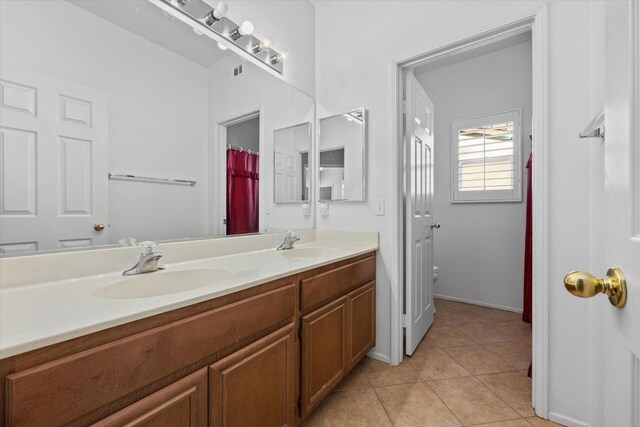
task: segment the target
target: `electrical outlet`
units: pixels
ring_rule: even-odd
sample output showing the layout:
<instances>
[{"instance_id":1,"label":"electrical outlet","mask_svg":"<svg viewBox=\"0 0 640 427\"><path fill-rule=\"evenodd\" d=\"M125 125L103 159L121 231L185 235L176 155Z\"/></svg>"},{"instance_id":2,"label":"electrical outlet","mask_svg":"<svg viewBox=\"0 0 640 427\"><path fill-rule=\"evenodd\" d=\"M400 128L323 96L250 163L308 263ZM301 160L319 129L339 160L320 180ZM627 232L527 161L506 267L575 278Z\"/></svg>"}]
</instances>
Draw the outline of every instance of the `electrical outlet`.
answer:
<instances>
[{"instance_id":1,"label":"electrical outlet","mask_svg":"<svg viewBox=\"0 0 640 427\"><path fill-rule=\"evenodd\" d=\"M310 216L311 214L311 205L307 203L303 203L305 204L302 204L302 211L304 216Z\"/></svg>"},{"instance_id":2,"label":"electrical outlet","mask_svg":"<svg viewBox=\"0 0 640 427\"><path fill-rule=\"evenodd\" d=\"M319 203L319 207L320 215L323 216L328 216L329 214L329 203Z\"/></svg>"},{"instance_id":3,"label":"electrical outlet","mask_svg":"<svg viewBox=\"0 0 640 427\"><path fill-rule=\"evenodd\" d=\"M267 203L265 206L265 214L267 215L271 215L272 213L272 207L270 203Z\"/></svg>"},{"instance_id":4,"label":"electrical outlet","mask_svg":"<svg viewBox=\"0 0 640 427\"><path fill-rule=\"evenodd\" d=\"M383 199L376 199L376 203L375 208L376 209L375 214L377 216L384 216L385 214L385 200Z\"/></svg>"}]
</instances>

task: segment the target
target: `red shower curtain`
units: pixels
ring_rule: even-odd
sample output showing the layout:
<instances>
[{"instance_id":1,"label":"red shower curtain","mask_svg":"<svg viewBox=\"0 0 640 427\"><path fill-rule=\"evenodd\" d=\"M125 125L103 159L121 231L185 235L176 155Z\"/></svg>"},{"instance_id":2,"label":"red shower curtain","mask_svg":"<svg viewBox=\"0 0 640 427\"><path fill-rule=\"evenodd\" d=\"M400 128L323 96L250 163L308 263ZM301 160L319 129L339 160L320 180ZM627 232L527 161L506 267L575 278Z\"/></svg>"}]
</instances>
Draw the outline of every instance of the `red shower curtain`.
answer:
<instances>
[{"instance_id":1,"label":"red shower curtain","mask_svg":"<svg viewBox=\"0 0 640 427\"><path fill-rule=\"evenodd\" d=\"M227 235L258 232L259 170L259 156L235 149L227 149Z\"/></svg>"},{"instance_id":2,"label":"red shower curtain","mask_svg":"<svg viewBox=\"0 0 640 427\"><path fill-rule=\"evenodd\" d=\"M528 176L527 185L526 227L525 246L524 271L524 295L522 321L529 323L532 323L532 154L527 163Z\"/></svg>"}]
</instances>

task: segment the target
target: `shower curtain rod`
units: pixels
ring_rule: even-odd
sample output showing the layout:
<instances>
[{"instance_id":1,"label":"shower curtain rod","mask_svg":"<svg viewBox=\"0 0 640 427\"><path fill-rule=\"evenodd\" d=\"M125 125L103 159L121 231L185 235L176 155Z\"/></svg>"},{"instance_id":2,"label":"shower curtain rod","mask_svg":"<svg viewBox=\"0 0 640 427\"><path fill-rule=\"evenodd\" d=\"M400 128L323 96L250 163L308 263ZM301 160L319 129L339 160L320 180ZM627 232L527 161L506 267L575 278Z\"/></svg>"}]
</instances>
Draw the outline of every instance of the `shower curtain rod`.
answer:
<instances>
[{"instance_id":1,"label":"shower curtain rod","mask_svg":"<svg viewBox=\"0 0 640 427\"><path fill-rule=\"evenodd\" d=\"M227 149L231 149L240 151L242 152L246 152L250 154L259 155L259 152L254 151L242 148L243 147L238 147L230 145L227 145Z\"/></svg>"}]
</instances>

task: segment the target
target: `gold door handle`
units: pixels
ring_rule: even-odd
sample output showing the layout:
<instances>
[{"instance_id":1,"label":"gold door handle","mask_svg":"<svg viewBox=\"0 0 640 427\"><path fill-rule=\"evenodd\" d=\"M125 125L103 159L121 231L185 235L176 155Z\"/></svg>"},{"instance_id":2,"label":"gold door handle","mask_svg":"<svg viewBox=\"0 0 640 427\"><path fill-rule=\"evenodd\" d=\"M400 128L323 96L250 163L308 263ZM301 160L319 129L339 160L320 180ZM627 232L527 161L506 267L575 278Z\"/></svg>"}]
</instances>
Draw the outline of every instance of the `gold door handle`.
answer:
<instances>
[{"instance_id":1,"label":"gold door handle","mask_svg":"<svg viewBox=\"0 0 640 427\"><path fill-rule=\"evenodd\" d=\"M627 296L627 289L625 276L620 268L610 268L607 272L607 277L600 279L586 272L580 271L575 271L566 275L564 279L565 288L575 296L583 298L589 298L601 293L608 295L610 303L616 307L621 308L626 304Z\"/></svg>"},{"instance_id":2,"label":"gold door handle","mask_svg":"<svg viewBox=\"0 0 640 427\"><path fill-rule=\"evenodd\" d=\"M105 229L105 225L102 223L95 223L93 229L99 232L100 232L104 230Z\"/></svg>"}]
</instances>

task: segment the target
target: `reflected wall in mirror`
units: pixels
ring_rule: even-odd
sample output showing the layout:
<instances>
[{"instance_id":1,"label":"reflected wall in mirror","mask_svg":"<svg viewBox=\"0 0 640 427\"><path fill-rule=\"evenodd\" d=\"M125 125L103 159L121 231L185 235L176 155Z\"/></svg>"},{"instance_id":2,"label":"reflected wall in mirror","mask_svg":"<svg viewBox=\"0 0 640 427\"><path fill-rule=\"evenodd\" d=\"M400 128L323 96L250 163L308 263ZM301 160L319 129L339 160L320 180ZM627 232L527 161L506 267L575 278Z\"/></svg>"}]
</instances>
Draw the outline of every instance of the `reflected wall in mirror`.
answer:
<instances>
[{"instance_id":1,"label":"reflected wall in mirror","mask_svg":"<svg viewBox=\"0 0 640 427\"><path fill-rule=\"evenodd\" d=\"M366 117L364 108L359 108L348 112L324 118L319 120L319 201L364 201L366 197L365 179L366 163Z\"/></svg>"},{"instance_id":2,"label":"reflected wall in mirror","mask_svg":"<svg viewBox=\"0 0 640 427\"><path fill-rule=\"evenodd\" d=\"M309 155L311 151L311 123L305 123L274 131L274 199L275 203L309 201L311 179L309 171Z\"/></svg>"},{"instance_id":3,"label":"reflected wall in mirror","mask_svg":"<svg viewBox=\"0 0 640 427\"><path fill-rule=\"evenodd\" d=\"M190 26L168 15L147 0L104 1L100 0L26 1L3 1L0 16L0 88L0 253L7 254L118 244L128 245L145 240L157 241L222 236L230 233L263 231L270 227L313 228L314 216L304 216L300 205L273 205L273 130L315 120L315 100L265 70L228 50L221 50L213 40L196 34ZM248 120L247 129L235 129L232 125ZM243 154L231 162L226 150ZM235 190L229 188L229 176L237 177ZM228 223L235 220L240 226L227 230ZM255 155L250 162L245 154Z\"/></svg>"}]
</instances>

